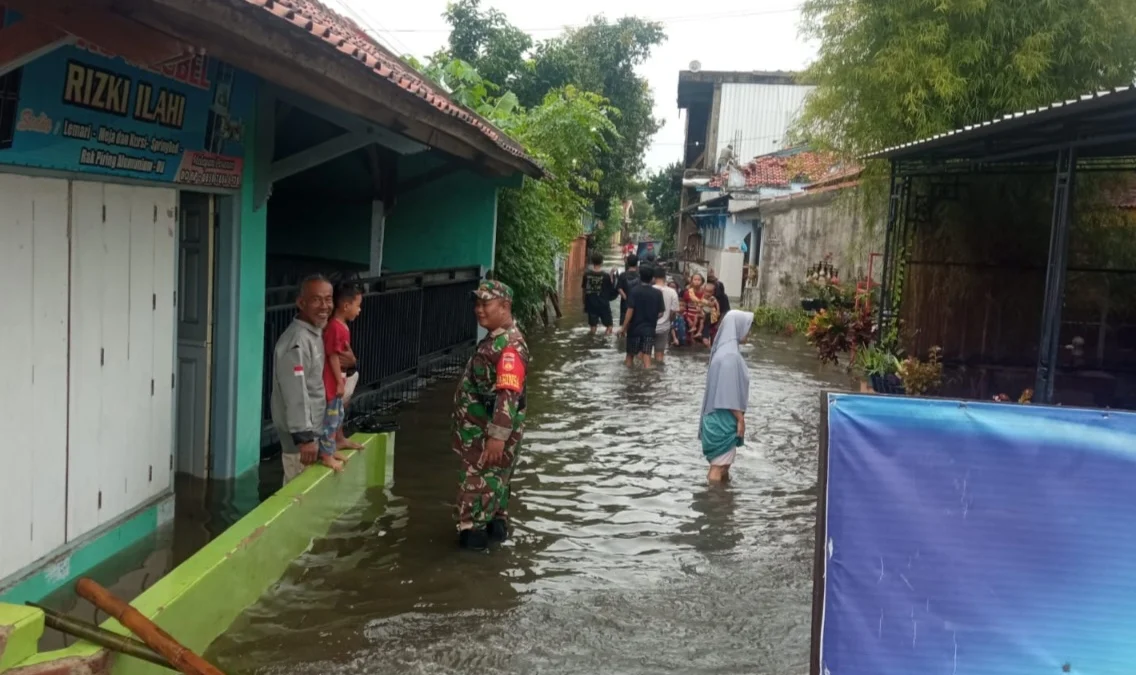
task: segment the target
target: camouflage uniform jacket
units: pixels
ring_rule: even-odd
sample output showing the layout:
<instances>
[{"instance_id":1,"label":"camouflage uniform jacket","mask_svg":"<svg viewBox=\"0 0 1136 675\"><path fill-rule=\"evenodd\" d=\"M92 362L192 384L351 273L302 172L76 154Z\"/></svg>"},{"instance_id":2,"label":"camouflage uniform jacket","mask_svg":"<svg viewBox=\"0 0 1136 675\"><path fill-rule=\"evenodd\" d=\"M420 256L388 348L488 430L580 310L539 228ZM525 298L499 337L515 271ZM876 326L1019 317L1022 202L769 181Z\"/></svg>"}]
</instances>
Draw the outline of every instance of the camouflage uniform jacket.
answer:
<instances>
[{"instance_id":1,"label":"camouflage uniform jacket","mask_svg":"<svg viewBox=\"0 0 1136 675\"><path fill-rule=\"evenodd\" d=\"M526 374L529 362L529 354L524 336L515 325L494 331L479 343L458 384L454 402L453 450L473 461L483 448L486 437L505 441L506 454L512 455L523 434L526 408Z\"/></svg>"}]
</instances>

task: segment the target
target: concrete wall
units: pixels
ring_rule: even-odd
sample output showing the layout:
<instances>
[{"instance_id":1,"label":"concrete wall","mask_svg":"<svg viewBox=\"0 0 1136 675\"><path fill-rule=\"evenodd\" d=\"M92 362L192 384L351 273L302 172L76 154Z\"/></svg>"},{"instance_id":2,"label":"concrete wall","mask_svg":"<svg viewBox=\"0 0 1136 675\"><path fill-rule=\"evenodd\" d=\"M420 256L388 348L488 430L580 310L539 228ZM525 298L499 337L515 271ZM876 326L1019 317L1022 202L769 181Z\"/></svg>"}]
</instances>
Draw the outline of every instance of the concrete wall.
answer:
<instances>
[{"instance_id":1,"label":"concrete wall","mask_svg":"<svg viewBox=\"0 0 1136 675\"><path fill-rule=\"evenodd\" d=\"M882 219L871 228L864 227L859 206L860 195L857 188L814 194L805 194L787 199L762 203L760 213L763 223L757 294L759 305L789 307L798 305L800 299L799 288L809 266L822 260L826 254L833 254L832 262L844 280L853 282L867 274L870 252L883 252L885 226ZM878 282L883 259L876 258L873 275Z\"/></svg>"},{"instance_id":2,"label":"concrete wall","mask_svg":"<svg viewBox=\"0 0 1136 675\"><path fill-rule=\"evenodd\" d=\"M382 261L384 266L394 273L410 271L477 265L492 269L494 258L498 183L488 177L462 170L401 195L386 220Z\"/></svg>"}]
</instances>

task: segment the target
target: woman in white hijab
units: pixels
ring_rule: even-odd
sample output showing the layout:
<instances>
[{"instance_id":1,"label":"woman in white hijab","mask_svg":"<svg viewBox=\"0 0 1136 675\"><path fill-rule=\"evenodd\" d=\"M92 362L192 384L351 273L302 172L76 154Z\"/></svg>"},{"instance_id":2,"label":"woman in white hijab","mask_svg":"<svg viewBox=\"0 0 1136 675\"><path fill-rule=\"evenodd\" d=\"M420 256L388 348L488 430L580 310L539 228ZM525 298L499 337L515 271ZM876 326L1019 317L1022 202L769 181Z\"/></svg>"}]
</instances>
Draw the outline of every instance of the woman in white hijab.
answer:
<instances>
[{"instance_id":1,"label":"woman in white hijab","mask_svg":"<svg viewBox=\"0 0 1136 675\"><path fill-rule=\"evenodd\" d=\"M729 469L734 460L737 447L743 444L745 429L744 415L748 406L749 388L748 368L738 346L747 340L753 320L753 313L731 310L722 319L712 348L705 393L700 418L699 438L703 453L710 465L708 480L714 483L729 480Z\"/></svg>"}]
</instances>

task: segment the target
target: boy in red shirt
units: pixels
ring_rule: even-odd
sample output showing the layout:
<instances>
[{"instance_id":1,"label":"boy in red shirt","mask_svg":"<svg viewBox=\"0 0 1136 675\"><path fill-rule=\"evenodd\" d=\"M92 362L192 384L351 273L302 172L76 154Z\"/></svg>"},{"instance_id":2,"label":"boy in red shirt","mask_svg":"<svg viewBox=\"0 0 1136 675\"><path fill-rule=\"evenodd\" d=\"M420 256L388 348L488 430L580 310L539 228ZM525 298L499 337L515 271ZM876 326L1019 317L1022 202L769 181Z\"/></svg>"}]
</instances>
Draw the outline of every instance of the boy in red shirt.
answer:
<instances>
[{"instance_id":1,"label":"boy in red shirt","mask_svg":"<svg viewBox=\"0 0 1136 675\"><path fill-rule=\"evenodd\" d=\"M355 366L355 358L350 343L350 332L346 322L355 320L361 311L362 292L359 288L350 284L341 284L335 289L333 313L323 333L325 356L323 378L327 401L327 409L319 442L319 454L321 463L337 472L342 471L346 457L337 450L337 435L343 423L345 414L343 400L346 384L345 369Z\"/></svg>"}]
</instances>

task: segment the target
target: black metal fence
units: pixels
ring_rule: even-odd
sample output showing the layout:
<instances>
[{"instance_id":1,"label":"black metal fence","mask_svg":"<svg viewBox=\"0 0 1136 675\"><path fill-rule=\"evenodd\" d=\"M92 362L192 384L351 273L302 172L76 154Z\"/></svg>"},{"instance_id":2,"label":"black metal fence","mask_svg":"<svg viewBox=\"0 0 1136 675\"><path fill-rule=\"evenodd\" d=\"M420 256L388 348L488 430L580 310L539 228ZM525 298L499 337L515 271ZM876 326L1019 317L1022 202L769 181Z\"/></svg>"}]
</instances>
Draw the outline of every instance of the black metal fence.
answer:
<instances>
[{"instance_id":1,"label":"black metal fence","mask_svg":"<svg viewBox=\"0 0 1136 675\"><path fill-rule=\"evenodd\" d=\"M381 392L389 398L400 399L412 395L423 378L455 370L475 343L477 335L477 323L472 311L471 293L480 282L480 268L472 267L354 279L364 290L361 314L351 326L352 346L358 361L359 381L354 400L366 399L369 393ZM262 400L262 421L266 430L270 429L270 405L274 344L295 317L296 286L269 288L265 295L273 305L266 308ZM356 409L375 409L375 401Z\"/></svg>"}]
</instances>

